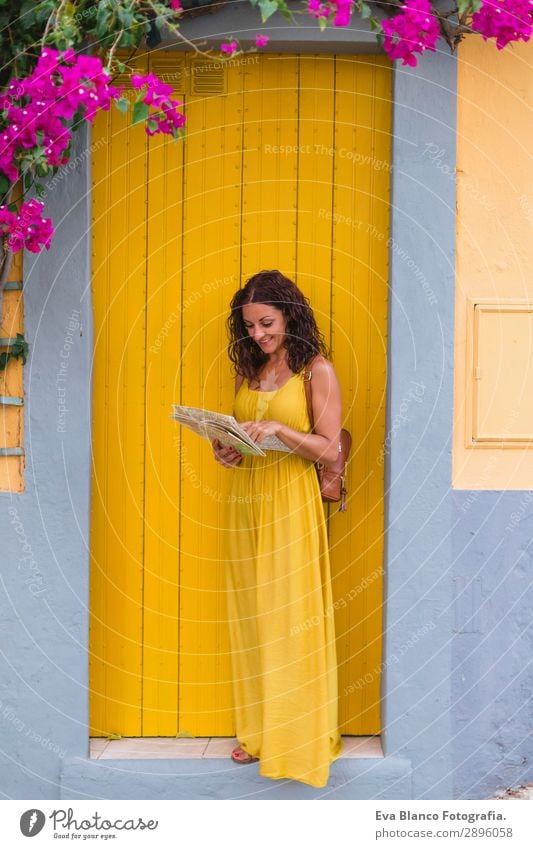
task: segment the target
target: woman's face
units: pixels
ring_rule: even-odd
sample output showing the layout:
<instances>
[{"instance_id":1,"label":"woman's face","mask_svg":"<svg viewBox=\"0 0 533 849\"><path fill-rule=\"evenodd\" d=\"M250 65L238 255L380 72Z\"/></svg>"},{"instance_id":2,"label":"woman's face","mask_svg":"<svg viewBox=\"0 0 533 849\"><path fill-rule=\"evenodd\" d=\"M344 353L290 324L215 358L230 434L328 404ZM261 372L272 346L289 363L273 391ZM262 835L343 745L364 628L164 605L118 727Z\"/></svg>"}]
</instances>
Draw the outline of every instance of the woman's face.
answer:
<instances>
[{"instance_id":1,"label":"woman's face","mask_svg":"<svg viewBox=\"0 0 533 849\"><path fill-rule=\"evenodd\" d=\"M272 354L280 350L283 346L286 334L286 319L281 310L269 304L251 303L243 306L242 311L244 324L249 334L265 354Z\"/></svg>"}]
</instances>

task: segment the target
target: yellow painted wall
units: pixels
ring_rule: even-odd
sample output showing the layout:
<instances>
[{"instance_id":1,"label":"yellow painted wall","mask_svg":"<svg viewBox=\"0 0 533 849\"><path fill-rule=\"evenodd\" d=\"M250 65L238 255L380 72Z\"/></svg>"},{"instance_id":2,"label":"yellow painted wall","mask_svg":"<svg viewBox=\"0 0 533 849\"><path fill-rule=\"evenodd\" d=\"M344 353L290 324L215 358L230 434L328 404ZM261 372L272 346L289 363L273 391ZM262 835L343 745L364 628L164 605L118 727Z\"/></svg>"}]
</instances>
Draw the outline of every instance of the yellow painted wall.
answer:
<instances>
[{"instance_id":1,"label":"yellow painted wall","mask_svg":"<svg viewBox=\"0 0 533 849\"><path fill-rule=\"evenodd\" d=\"M129 118L114 110L97 116L93 136L93 296L95 327L93 390L93 466L91 553L91 731L92 735L171 736L184 731L201 737L234 734L224 588L223 512L229 473L214 462L210 446L169 419L172 402L232 411L234 386L227 357L225 323L230 297L246 277L260 269L278 267L295 280L310 299L332 352L343 390L345 424L355 437L349 476L350 496L347 514L330 513L329 526L335 606L339 667L342 731L349 734L379 734L383 531L383 467L380 450L384 440L388 276L387 242L389 214L391 79L389 62L371 57L251 56L250 61L229 63L220 94L198 94L192 57L155 54L137 62L167 62L167 76L186 103L187 131L184 143L145 135L143 126L131 127Z\"/></svg>"},{"instance_id":2,"label":"yellow painted wall","mask_svg":"<svg viewBox=\"0 0 533 849\"><path fill-rule=\"evenodd\" d=\"M533 489L533 148L533 43L519 42L501 51L479 38L467 38L459 48L457 163L457 274L455 328L455 372L453 486L464 489ZM446 151L434 156L435 168L446 164Z\"/></svg>"}]
</instances>

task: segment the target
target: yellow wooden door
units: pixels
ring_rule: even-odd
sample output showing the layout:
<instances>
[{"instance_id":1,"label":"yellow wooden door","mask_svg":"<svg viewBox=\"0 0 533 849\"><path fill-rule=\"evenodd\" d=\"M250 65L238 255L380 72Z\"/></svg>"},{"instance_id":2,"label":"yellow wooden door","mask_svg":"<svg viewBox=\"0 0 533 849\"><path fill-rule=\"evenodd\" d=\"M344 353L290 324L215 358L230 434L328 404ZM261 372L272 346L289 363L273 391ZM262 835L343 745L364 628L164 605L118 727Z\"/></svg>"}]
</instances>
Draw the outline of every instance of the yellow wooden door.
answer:
<instances>
[{"instance_id":1,"label":"yellow wooden door","mask_svg":"<svg viewBox=\"0 0 533 849\"><path fill-rule=\"evenodd\" d=\"M252 54L224 66L169 51L135 59L138 70L152 70L174 85L185 104L187 129L185 142L148 136L116 110L96 118L93 136L93 297L95 326L93 392L93 472L91 543L91 629L90 652L91 734L132 736L233 735L230 663L225 619L223 535L219 532L228 492L229 473L213 461L209 445L169 420L172 402L231 411L234 386L226 353L225 321L231 295L248 276L263 268L278 268L294 279L309 298L328 342L343 389L345 424L355 437L349 479L349 509L344 515L331 508L328 523L334 581L334 614L337 628L342 732L349 735L380 733L379 695L381 652L383 524L383 451L385 411L391 91L390 65L384 58Z\"/></svg>"}]
</instances>

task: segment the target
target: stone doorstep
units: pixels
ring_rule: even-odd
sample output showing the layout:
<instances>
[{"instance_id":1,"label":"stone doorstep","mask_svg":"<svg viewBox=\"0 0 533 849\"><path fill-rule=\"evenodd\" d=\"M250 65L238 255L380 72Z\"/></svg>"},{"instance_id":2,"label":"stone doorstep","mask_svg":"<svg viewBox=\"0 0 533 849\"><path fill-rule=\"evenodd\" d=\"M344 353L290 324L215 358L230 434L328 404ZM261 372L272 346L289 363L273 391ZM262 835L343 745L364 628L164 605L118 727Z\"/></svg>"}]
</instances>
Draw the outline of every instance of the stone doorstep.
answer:
<instances>
[{"instance_id":1,"label":"stone doorstep","mask_svg":"<svg viewBox=\"0 0 533 849\"><path fill-rule=\"evenodd\" d=\"M104 738L90 738L90 759L180 759L227 758L238 743L235 738L222 738L218 737L204 738L145 737L147 738L122 738L118 740L108 740ZM342 737L343 747L340 759L359 758L384 758L380 736Z\"/></svg>"},{"instance_id":2,"label":"stone doorstep","mask_svg":"<svg viewBox=\"0 0 533 849\"><path fill-rule=\"evenodd\" d=\"M331 766L328 784L325 788L315 788L297 781L285 779L274 780L259 775L258 762L243 766L235 763L228 757L186 757L153 756L141 758L136 754L121 758L95 758L68 756L61 761L58 788L58 798L63 800L86 799L124 800L255 799L259 800L278 799L372 799L408 800L413 798L412 767L408 759L396 757L338 757ZM226 738L225 743L230 749L236 740Z\"/></svg>"}]
</instances>

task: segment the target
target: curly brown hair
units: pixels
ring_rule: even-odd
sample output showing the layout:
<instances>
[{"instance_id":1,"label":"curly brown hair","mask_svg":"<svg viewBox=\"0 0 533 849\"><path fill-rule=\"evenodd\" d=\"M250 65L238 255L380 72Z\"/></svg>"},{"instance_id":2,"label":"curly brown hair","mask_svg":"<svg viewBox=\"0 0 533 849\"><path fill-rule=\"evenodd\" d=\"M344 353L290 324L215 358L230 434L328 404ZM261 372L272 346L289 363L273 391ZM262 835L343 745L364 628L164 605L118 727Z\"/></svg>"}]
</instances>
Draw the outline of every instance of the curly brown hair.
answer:
<instances>
[{"instance_id":1,"label":"curly brown hair","mask_svg":"<svg viewBox=\"0 0 533 849\"><path fill-rule=\"evenodd\" d=\"M228 354L236 372L242 373L249 379L254 378L263 364L267 362L269 356L262 351L249 334L243 320L242 307L250 302L273 305L280 310L286 318L286 334L284 345L287 349L288 366L295 373L300 372L311 359L319 354L329 358L329 350L317 325L309 300L292 281L277 270L260 271L249 278L244 287L237 291L230 302L231 311L226 323L229 339Z\"/></svg>"}]
</instances>

